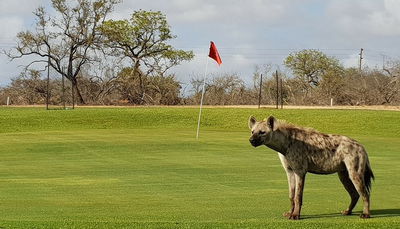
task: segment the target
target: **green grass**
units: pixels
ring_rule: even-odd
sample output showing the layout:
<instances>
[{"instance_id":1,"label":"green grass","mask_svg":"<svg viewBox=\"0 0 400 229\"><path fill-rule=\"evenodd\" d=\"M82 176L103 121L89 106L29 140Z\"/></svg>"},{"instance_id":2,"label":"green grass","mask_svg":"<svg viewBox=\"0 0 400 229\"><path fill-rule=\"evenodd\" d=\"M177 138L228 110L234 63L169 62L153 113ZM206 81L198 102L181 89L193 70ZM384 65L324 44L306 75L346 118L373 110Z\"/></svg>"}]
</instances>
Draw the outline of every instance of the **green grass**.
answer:
<instances>
[{"instance_id":1,"label":"green grass","mask_svg":"<svg viewBox=\"0 0 400 229\"><path fill-rule=\"evenodd\" d=\"M205 109L200 140L195 140L198 110L189 108L121 108L62 110L47 111L39 108L8 108L2 107L0 113L0 228L367 228L398 228L400 224L400 113L391 111L339 110ZM289 208L286 177L276 153L264 147L252 148L248 142L247 118L253 114L258 118L263 118L271 114L294 123L315 128L323 132L343 134L359 140L367 148L376 178L372 188L372 219L364 220L358 218L362 205L360 201L356 208L357 215L345 217L338 214L349 204L349 198L336 175L307 175L303 211L303 220L297 222L289 221L280 215Z\"/></svg>"}]
</instances>

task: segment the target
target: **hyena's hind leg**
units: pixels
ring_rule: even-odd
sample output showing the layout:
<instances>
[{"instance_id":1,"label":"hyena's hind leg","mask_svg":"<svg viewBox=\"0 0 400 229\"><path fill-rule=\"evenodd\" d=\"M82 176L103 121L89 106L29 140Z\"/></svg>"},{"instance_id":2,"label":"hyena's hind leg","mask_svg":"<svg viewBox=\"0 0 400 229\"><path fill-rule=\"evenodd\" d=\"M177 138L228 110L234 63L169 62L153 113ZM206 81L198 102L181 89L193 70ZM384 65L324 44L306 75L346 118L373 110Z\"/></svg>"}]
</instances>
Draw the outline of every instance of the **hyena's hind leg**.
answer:
<instances>
[{"instance_id":1,"label":"hyena's hind leg","mask_svg":"<svg viewBox=\"0 0 400 229\"><path fill-rule=\"evenodd\" d=\"M345 215L351 215L352 213L352 211L357 203L358 200L360 195L358 193L351 180L347 171L348 170L343 170L345 171L340 171L338 172L339 178L341 182L350 196L351 200L349 207L345 210L342 211L342 214Z\"/></svg>"},{"instance_id":2,"label":"hyena's hind leg","mask_svg":"<svg viewBox=\"0 0 400 229\"><path fill-rule=\"evenodd\" d=\"M358 193L362 198L364 206L363 207L363 212L360 217L363 218L370 218L370 197L369 192L365 183L364 176L365 169L366 163L362 163L361 160L357 163L353 163L345 162L349 176L352 182Z\"/></svg>"}]
</instances>

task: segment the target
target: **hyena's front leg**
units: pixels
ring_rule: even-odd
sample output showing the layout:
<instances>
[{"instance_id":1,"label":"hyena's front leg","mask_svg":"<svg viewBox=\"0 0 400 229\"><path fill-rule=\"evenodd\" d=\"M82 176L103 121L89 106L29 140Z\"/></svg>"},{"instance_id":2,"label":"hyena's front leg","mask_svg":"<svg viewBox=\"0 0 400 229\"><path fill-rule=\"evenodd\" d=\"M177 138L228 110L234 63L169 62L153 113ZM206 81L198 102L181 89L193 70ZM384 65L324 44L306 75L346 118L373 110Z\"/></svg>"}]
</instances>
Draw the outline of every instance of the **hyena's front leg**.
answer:
<instances>
[{"instance_id":1,"label":"hyena's front leg","mask_svg":"<svg viewBox=\"0 0 400 229\"><path fill-rule=\"evenodd\" d=\"M289 219L296 220L300 219L300 215L302 203L303 194L305 179L305 172L300 172L294 171L296 183L295 192L294 202L295 206L293 211L289 218Z\"/></svg>"},{"instance_id":2,"label":"hyena's front leg","mask_svg":"<svg viewBox=\"0 0 400 229\"><path fill-rule=\"evenodd\" d=\"M288 217L290 217L292 214L294 210L295 204L294 200L296 184L296 181L294 173L291 169L285 168L286 173L287 175L289 191L289 198L291 205L291 209L287 212L284 213L283 216Z\"/></svg>"},{"instance_id":3,"label":"hyena's front leg","mask_svg":"<svg viewBox=\"0 0 400 229\"><path fill-rule=\"evenodd\" d=\"M285 156L279 153L278 154L283 167L284 168L287 175L288 184L289 190L289 199L291 204L291 208L288 212L284 212L282 216L289 217L293 214L295 204L294 203L295 190L296 184L295 176L293 171L289 166L287 160Z\"/></svg>"}]
</instances>

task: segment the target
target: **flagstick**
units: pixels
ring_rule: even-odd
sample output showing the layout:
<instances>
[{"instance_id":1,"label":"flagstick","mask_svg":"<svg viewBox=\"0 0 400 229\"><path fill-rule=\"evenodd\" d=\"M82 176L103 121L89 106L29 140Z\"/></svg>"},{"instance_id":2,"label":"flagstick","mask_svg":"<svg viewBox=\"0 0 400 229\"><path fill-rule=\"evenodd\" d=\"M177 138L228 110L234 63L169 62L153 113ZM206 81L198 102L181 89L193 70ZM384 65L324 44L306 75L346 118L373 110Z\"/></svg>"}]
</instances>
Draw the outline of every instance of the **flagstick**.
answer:
<instances>
[{"instance_id":1,"label":"flagstick","mask_svg":"<svg viewBox=\"0 0 400 229\"><path fill-rule=\"evenodd\" d=\"M199 114L198 121L197 132L196 136L196 140L198 140L199 136L200 125L202 110L203 100L205 92L205 86L207 74L208 65L209 61L209 57L207 55L206 59L207 57L206 65L205 69L204 78L202 89L202 94L201 98Z\"/></svg>"}]
</instances>

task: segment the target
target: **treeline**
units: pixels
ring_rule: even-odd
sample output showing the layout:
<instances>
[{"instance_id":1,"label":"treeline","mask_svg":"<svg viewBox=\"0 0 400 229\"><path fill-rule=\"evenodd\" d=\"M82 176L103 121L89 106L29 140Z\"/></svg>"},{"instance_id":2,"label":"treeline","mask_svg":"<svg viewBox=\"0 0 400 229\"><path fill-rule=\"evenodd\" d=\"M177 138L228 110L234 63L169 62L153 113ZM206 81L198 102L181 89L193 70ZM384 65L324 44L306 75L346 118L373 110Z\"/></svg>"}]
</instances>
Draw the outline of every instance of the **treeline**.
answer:
<instances>
[{"instance_id":1,"label":"treeline","mask_svg":"<svg viewBox=\"0 0 400 229\"><path fill-rule=\"evenodd\" d=\"M72 97L77 104L110 105L186 105L199 104L203 82L201 78L193 78L188 85L182 85L169 70L173 67L190 60L194 57L194 52L176 49L168 43L176 37L172 32L164 14L158 12L139 10L132 13L129 19L107 21L107 17L122 0L51 0L51 9L49 14L43 6L35 10L36 24L32 30L18 33L15 48L3 52L12 60L30 56L34 60L25 66L25 70L17 77L13 78L8 86L0 88L0 104L5 104L9 97L12 104L44 104L48 98L50 105L72 104ZM329 105L332 98L336 105L372 105L381 104L400 105L400 76L400 63L395 61L386 64L382 70L365 68L361 69L345 68L336 58L328 56L319 50L307 49L292 53L282 61L289 72L279 72L279 77L282 81L282 99L284 104L299 105ZM261 104L274 104L277 92L277 85L271 64L255 68L251 82L244 81L242 76L235 74L224 74L210 78L205 85L206 93L204 104L214 105L257 104L259 97L261 74L265 77L261 85L262 97ZM46 81L45 71L38 71L36 67L48 66L50 70L50 81Z\"/></svg>"},{"instance_id":2,"label":"treeline","mask_svg":"<svg viewBox=\"0 0 400 229\"><path fill-rule=\"evenodd\" d=\"M287 68L292 70L287 74L278 71L278 83L276 79L276 73L272 71L272 66L268 65L256 68L253 77L251 86L247 84L237 75L224 75L216 77L206 83L206 89L205 104L214 105L239 105L243 104L250 105L258 104L259 98L261 74L263 75L261 87L261 104L271 105L276 103L277 93L279 94L279 98L285 105L331 105L331 99L334 105L350 105L354 106L363 105L400 105L400 61L387 62L384 69L355 68L346 68L341 65L337 59L327 56L323 53L317 50L303 50L291 54L285 59L284 63ZM191 83L193 90L193 94L183 100L187 104L198 104L201 97L201 80L192 80Z\"/></svg>"},{"instance_id":3,"label":"treeline","mask_svg":"<svg viewBox=\"0 0 400 229\"><path fill-rule=\"evenodd\" d=\"M361 73L357 68L344 68L340 70L340 74L328 72L324 74L314 82L308 82L307 77L289 76L279 72L278 77L283 81L282 88L277 88L276 73L271 71L271 66L256 69L250 84L246 82L237 74L226 74L213 77L206 82L204 104L211 105L251 105L258 104L260 79L261 74L263 74L261 89L262 93L261 104L275 104L277 89L282 91L282 97L284 105L330 105L331 99L335 105L400 105L400 85L399 81L400 65L395 63L390 67L382 70L376 69L363 69ZM131 68L124 68L114 76L105 79L92 76L87 72L78 76L80 90L87 104L98 105L192 105L199 104L203 82L201 78L193 78L183 93L183 86L173 75L144 77L140 81ZM38 71L31 71L12 80L10 85L0 89L0 98L1 104L5 104L7 97L11 98L13 104L45 104L47 94L47 82ZM64 101L68 104L72 104L71 83L65 83L64 95L62 88L62 82L59 78L50 80L50 104L59 105Z\"/></svg>"},{"instance_id":4,"label":"treeline","mask_svg":"<svg viewBox=\"0 0 400 229\"><path fill-rule=\"evenodd\" d=\"M125 68L116 76L101 78L89 75L81 74L77 78L79 91L86 104L91 105L168 105L174 105L181 104L182 100L180 93L181 85L173 75L159 76L146 76L136 77L131 68ZM30 70L11 80L10 85L0 89L0 104L4 105L9 97L12 104L21 105L28 105L45 104L47 97L47 88L49 88L49 105L61 105L64 103L69 107L73 102L72 92L76 93L72 88L72 84L65 79L63 84L62 78L50 78L49 86L46 77L41 77L39 71L34 70ZM77 102L75 97L75 104Z\"/></svg>"}]
</instances>

